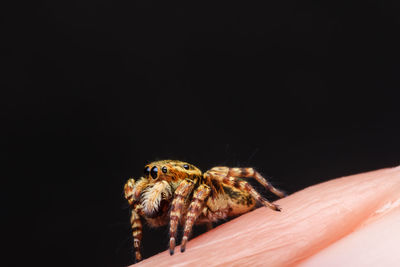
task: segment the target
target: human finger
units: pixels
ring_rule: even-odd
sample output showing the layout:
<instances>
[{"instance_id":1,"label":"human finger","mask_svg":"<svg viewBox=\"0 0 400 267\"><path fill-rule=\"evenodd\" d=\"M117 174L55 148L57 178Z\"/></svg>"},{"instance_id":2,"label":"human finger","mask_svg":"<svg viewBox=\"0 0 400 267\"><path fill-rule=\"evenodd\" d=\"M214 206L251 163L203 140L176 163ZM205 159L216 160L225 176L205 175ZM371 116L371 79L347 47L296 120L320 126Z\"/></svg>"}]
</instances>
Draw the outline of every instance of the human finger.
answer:
<instances>
[{"instance_id":1,"label":"human finger","mask_svg":"<svg viewBox=\"0 0 400 267\"><path fill-rule=\"evenodd\" d=\"M278 213L266 208L261 208L241 216L210 231L190 241L186 253L179 253L171 257L166 251L141 262L138 266L157 265L164 266L194 264L200 266L215 265L238 266L246 265L263 266L288 266L302 264L341 239L355 232L368 222L373 220L384 206L400 198L400 168L391 168L336 179L304 189L276 202L282 208L282 212Z\"/></svg>"}]
</instances>

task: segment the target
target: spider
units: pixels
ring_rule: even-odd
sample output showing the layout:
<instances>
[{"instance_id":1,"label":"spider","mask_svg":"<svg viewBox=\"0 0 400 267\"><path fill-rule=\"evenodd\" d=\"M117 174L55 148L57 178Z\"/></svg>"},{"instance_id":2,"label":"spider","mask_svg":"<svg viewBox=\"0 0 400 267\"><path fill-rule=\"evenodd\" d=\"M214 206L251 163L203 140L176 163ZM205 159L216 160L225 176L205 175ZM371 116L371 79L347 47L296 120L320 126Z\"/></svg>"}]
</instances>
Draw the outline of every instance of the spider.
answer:
<instances>
[{"instance_id":1,"label":"spider","mask_svg":"<svg viewBox=\"0 0 400 267\"><path fill-rule=\"evenodd\" d=\"M150 226L157 227L169 224L169 249L170 255L174 254L178 224L183 225L183 235L181 243L181 252L185 251L186 245L194 224L207 224L208 228L212 228L212 223L225 218L241 215L255 208L257 202L276 211L281 211L279 206L268 201L264 198L246 181L239 178L253 178L277 196L284 197L284 193L274 187L253 168L231 168L223 166L213 168L203 173L196 167L188 163L176 160L163 160L152 162L144 167L144 176L137 181L131 178L126 183L124 187L124 193L131 209L131 225L134 242L135 262L141 261L140 245L142 237L142 226L141 217L145 219Z\"/></svg>"}]
</instances>

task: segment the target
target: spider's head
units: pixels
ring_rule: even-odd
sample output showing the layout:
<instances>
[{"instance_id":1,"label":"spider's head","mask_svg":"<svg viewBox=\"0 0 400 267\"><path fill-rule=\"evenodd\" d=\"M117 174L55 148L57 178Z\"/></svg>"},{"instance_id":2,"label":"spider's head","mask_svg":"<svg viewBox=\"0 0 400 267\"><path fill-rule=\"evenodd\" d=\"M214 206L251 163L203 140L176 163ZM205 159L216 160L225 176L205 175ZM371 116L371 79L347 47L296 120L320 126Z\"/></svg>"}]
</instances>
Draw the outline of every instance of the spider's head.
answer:
<instances>
[{"instance_id":1,"label":"spider's head","mask_svg":"<svg viewBox=\"0 0 400 267\"><path fill-rule=\"evenodd\" d=\"M156 161L149 164L145 166L144 173L145 178L151 179L155 181L159 181L164 180L168 182L172 182L176 181L178 182L186 178L193 179L202 175L202 172L195 166L185 162L174 160L162 160L160 161Z\"/></svg>"},{"instance_id":2,"label":"spider's head","mask_svg":"<svg viewBox=\"0 0 400 267\"><path fill-rule=\"evenodd\" d=\"M145 166L144 173L144 177L149 180L148 186L145 189L141 197L141 202L145 216L152 218L160 216L167 212L171 203L176 189L180 182L187 178L190 179L194 179L201 176L202 174L200 170L194 166L185 162L173 160L162 160L153 162Z\"/></svg>"}]
</instances>

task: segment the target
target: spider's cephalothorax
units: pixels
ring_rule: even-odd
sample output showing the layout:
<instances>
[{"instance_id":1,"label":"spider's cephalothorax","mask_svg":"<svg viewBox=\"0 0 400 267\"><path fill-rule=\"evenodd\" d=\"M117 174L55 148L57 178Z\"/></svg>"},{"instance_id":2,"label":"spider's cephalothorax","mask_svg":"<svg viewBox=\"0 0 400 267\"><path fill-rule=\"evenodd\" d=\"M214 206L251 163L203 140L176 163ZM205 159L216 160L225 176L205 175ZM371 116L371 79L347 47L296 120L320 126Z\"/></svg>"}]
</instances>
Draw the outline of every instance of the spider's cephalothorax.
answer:
<instances>
[{"instance_id":1,"label":"spider's cephalothorax","mask_svg":"<svg viewBox=\"0 0 400 267\"><path fill-rule=\"evenodd\" d=\"M185 162L174 160L154 161L144 167L144 176L137 181L131 178L126 183L124 187L125 197L128 201L132 210L131 223L134 242L135 257L136 261L141 261L140 246L142 235L142 228L141 217L145 219L151 226L158 227L169 223L170 243L170 255L174 253L176 234L179 223L183 226L183 235L181 245L181 253L185 250L186 244L194 224L205 223L209 225L213 222L233 216L242 214L254 209L257 202L274 210L280 211L279 207L263 198L249 183L241 178L253 178L277 196L283 197L284 193L275 188L253 168L241 168L215 167L204 173L194 166Z\"/></svg>"}]
</instances>

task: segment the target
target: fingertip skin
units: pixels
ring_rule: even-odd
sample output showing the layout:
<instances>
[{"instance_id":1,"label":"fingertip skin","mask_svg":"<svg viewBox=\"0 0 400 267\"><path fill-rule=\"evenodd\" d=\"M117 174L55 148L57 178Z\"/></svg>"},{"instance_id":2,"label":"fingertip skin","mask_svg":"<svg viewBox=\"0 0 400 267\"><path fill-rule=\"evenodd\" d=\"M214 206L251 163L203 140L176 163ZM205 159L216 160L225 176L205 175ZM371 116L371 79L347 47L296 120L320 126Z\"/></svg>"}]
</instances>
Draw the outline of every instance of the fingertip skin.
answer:
<instances>
[{"instance_id":1,"label":"fingertip skin","mask_svg":"<svg viewBox=\"0 0 400 267\"><path fill-rule=\"evenodd\" d=\"M399 197L397 203L392 201L385 205L383 210L378 210L377 215L372 215L377 217L364 223L360 228L308 258L303 261L299 266L303 267L334 266L399 266L400 260L400 255L398 252L398 248L400 241L400 204ZM380 216L381 211L386 214Z\"/></svg>"},{"instance_id":2,"label":"fingertip skin","mask_svg":"<svg viewBox=\"0 0 400 267\"><path fill-rule=\"evenodd\" d=\"M388 203L396 203L400 198L400 167L396 168L385 169L336 179L306 188L276 202L283 209L278 213L266 207L260 208L234 219L190 241L190 246L185 253L180 253L170 257L167 252L161 253L141 262L136 266L170 266L180 264L202 265L245 266L290 266L302 263L333 245L353 233L360 231L376 216L376 212L385 208ZM390 259L390 254L385 254L386 261ZM370 239L366 238L362 241L368 243Z\"/></svg>"}]
</instances>

